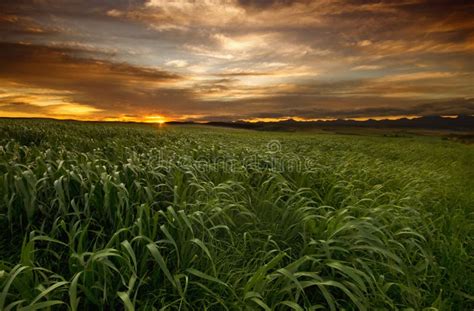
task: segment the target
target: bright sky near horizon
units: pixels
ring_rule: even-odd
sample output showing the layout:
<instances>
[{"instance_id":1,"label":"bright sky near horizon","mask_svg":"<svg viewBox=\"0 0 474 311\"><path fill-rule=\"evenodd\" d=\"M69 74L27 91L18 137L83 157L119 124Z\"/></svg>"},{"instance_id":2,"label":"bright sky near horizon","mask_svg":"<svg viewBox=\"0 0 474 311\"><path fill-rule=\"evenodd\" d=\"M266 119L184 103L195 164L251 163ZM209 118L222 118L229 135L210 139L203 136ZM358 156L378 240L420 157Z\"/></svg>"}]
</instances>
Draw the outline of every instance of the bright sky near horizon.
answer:
<instances>
[{"instance_id":1,"label":"bright sky near horizon","mask_svg":"<svg viewBox=\"0 0 474 311\"><path fill-rule=\"evenodd\" d=\"M69 0L2 0L0 4L0 116L70 118L88 120L123 120L153 122L172 120L212 121L251 120L359 118L404 116L474 114L474 3L470 1L437 1L409 0L392 1L284 0Z\"/></svg>"}]
</instances>

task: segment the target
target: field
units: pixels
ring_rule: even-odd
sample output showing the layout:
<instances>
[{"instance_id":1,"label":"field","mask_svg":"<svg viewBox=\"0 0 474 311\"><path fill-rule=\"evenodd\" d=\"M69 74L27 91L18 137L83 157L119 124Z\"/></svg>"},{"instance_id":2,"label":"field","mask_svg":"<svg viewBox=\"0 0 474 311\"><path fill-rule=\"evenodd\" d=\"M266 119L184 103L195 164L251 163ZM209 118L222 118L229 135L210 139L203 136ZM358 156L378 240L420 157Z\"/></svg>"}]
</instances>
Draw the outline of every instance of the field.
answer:
<instances>
[{"instance_id":1,"label":"field","mask_svg":"<svg viewBox=\"0 0 474 311\"><path fill-rule=\"evenodd\" d=\"M101 310L363 310L386 309L437 310L472 310L474 306L474 146L432 137L411 136L403 137L358 136L330 134L261 132L200 126L158 126L134 124L62 122L47 120L4 120L0 121L0 310Z\"/></svg>"}]
</instances>

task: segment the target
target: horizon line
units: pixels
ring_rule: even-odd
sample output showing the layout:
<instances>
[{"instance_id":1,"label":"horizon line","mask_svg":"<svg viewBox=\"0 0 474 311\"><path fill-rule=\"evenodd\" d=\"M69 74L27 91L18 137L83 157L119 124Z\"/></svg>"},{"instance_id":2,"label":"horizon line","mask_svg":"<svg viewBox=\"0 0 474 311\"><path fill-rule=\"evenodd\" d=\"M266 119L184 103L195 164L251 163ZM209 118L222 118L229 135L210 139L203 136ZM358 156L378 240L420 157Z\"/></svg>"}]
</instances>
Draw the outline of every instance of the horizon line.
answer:
<instances>
[{"instance_id":1,"label":"horizon line","mask_svg":"<svg viewBox=\"0 0 474 311\"><path fill-rule=\"evenodd\" d=\"M259 118L247 119L225 120L189 120L175 119L165 120L161 119L155 122L151 121L124 119L83 119L65 118L43 117L24 117L4 116L0 116L0 119L42 120L65 121L85 122L96 123L124 123L147 124L167 124L176 123L201 124L220 123L233 124L240 123L244 124L269 123L282 123L290 121L297 123L328 123L338 121L350 121L363 123L369 121L388 121L409 120L413 120L430 117L438 117L444 119L458 119L463 116L474 117L474 115L467 114L447 115L437 115L434 114L430 115L391 116L355 117L343 118L319 118L305 119L298 117L276 118Z\"/></svg>"}]
</instances>

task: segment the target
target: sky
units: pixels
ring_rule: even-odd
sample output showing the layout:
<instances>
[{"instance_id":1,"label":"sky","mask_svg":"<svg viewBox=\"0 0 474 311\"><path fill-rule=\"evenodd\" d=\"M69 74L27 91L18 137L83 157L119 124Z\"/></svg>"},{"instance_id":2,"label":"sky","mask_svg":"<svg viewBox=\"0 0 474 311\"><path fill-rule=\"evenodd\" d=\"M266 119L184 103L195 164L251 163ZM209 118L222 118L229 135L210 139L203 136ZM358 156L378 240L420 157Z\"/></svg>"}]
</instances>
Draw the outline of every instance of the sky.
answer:
<instances>
[{"instance_id":1,"label":"sky","mask_svg":"<svg viewBox=\"0 0 474 311\"><path fill-rule=\"evenodd\" d=\"M183 121L266 121L287 119L306 120L345 118L393 118L409 116L474 114L474 1L443 1L403 0L395 1L327 0L95 0L1 0L0 5L0 117L44 117L66 119L157 122L174 120Z\"/></svg>"}]
</instances>

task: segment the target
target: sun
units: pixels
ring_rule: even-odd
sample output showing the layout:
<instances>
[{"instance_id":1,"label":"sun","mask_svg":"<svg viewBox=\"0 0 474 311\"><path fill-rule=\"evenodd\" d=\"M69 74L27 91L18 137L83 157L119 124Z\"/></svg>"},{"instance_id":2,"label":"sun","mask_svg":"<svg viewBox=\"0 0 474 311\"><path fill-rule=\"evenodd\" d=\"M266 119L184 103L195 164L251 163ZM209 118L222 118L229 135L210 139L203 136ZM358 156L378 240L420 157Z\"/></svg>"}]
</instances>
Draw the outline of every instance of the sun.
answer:
<instances>
[{"instance_id":1,"label":"sun","mask_svg":"<svg viewBox=\"0 0 474 311\"><path fill-rule=\"evenodd\" d=\"M163 124L167 122L167 121L166 117L159 115L152 115L144 117L144 122L150 123L154 123Z\"/></svg>"}]
</instances>

